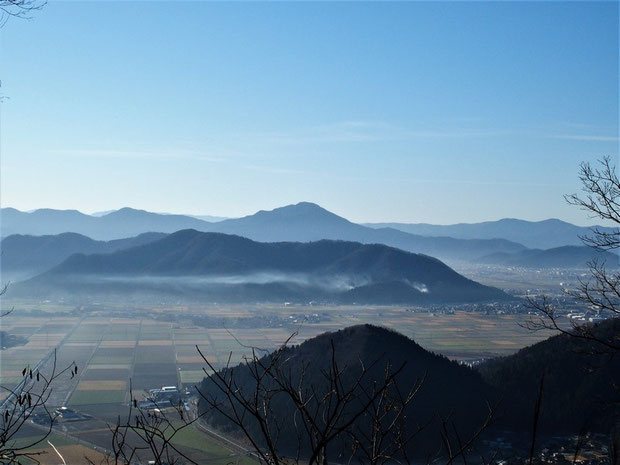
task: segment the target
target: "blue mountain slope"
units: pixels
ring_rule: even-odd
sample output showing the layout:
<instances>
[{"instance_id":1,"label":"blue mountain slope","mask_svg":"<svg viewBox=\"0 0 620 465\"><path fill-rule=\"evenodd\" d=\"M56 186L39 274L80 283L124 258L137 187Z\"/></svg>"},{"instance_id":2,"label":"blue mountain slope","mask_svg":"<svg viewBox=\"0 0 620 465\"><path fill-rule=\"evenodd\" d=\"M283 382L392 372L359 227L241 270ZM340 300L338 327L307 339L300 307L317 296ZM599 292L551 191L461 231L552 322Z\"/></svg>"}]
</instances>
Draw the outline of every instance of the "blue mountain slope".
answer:
<instances>
[{"instance_id":1,"label":"blue mountain slope","mask_svg":"<svg viewBox=\"0 0 620 465\"><path fill-rule=\"evenodd\" d=\"M233 300L290 301L325 300L336 302L396 303L411 302L471 302L509 299L502 291L481 285L462 276L437 259L378 244L368 245L353 242L325 240L307 243L260 243L238 236L183 230L154 242L108 254L74 255L53 269L24 283L23 290L34 294L61 291L69 293L111 293L140 292L169 294L173 288L186 297L229 301ZM375 292L367 293L368 286Z\"/></svg>"}]
</instances>

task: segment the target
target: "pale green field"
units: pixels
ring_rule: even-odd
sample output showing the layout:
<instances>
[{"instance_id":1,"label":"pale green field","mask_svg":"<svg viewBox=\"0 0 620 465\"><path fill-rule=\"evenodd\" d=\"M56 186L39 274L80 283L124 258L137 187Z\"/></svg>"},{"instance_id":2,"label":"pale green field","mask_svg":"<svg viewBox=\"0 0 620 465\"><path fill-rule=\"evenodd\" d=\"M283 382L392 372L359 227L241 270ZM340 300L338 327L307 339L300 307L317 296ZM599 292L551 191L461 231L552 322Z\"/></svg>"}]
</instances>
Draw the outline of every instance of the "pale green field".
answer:
<instances>
[{"instance_id":1,"label":"pale green field","mask_svg":"<svg viewBox=\"0 0 620 465\"><path fill-rule=\"evenodd\" d=\"M405 307L341 306L308 307L304 306L188 306L152 308L154 315L171 314L177 315L177 321L162 321L142 316L148 307L134 309L143 313L133 317L129 310L126 317L106 316L104 311L82 317L66 316L74 307L64 308L59 304L40 304L45 316L29 317L26 312L38 309L32 305L16 303L14 312L2 320L2 330L28 337L28 344L0 351L0 373L3 385L13 385L21 380L21 370L26 366L34 366L56 348L59 364L75 361L87 379L93 379L98 370L106 370L111 382L117 381L116 388L94 389L87 384L68 383L64 399L60 392L57 397L73 405L125 402L129 399L128 391L130 378L136 390L146 390L172 384L192 385L199 382L207 365L196 349L200 348L207 360L216 368L238 363L251 353L252 346L262 352L276 348L294 334L291 343L298 344L321 333L361 323L379 324L396 330L412 338L426 349L460 360L506 355L545 338L546 334L530 332L519 326L528 316L484 314L460 311L449 314L435 314ZM273 317L264 319L265 327L227 329L227 320L256 317L257 315ZM192 317L205 315L221 318L219 327L198 327L193 324Z\"/></svg>"},{"instance_id":2,"label":"pale green field","mask_svg":"<svg viewBox=\"0 0 620 465\"><path fill-rule=\"evenodd\" d=\"M363 323L379 324L396 330L412 338L426 349L460 360L505 355L545 338L545 334L530 332L519 326L527 316L495 315L458 311L453 314L435 314L405 307L307 306L159 306L124 309L125 318L116 316L121 307L105 305L106 310L85 312L83 318L71 313L76 307L50 303L36 304L15 302L15 312L0 321L2 330L27 337L27 344L0 351L0 384L11 387L21 380L21 370L26 366L33 367L56 350L58 365L62 367L74 361L80 369L77 377L59 382L50 401L59 406L65 404L86 412L105 415L100 420L114 417L124 409L130 398L130 384L136 397L147 390L167 385L196 385L202 380L207 365L196 349L200 348L207 360L216 368L238 363L251 353L252 347L257 348L259 354L277 347L295 334L290 343L298 344L321 333ZM178 439L184 446L207 453L212 459L226 461L230 451L195 430L189 431ZM201 328L193 323L193 317L200 323L206 314L220 324ZM250 327L234 328L234 321L255 318L259 323ZM30 310L40 312L36 317L27 315ZM93 432L92 437L97 438L103 433Z\"/></svg>"}]
</instances>

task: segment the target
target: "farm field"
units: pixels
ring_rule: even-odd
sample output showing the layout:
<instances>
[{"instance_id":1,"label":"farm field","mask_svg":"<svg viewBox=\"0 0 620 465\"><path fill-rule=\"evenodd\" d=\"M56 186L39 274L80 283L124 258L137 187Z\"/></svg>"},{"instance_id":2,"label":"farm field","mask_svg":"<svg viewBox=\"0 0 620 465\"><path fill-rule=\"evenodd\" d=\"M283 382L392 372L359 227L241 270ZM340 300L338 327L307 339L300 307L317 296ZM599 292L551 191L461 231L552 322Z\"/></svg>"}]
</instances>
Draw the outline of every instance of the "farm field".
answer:
<instances>
[{"instance_id":1,"label":"farm field","mask_svg":"<svg viewBox=\"0 0 620 465\"><path fill-rule=\"evenodd\" d=\"M291 342L297 344L326 331L334 331L351 325L367 323L382 325L405 334L427 349L457 360L477 359L509 354L545 338L547 334L530 332L519 326L529 316L514 314L486 314L468 311L446 311L400 307L314 306L283 306L225 307L219 306L139 307L123 310L127 317L118 317L119 309L109 306L97 311L86 311L83 316L75 316L75 309L54 304L48 309L44 303L37 309L43 316L29 316L34 306L28 303L22 308L17 302L14 312L0 321L1 330L28 338L27 344L0 351L0 368L4 385L11 385L21 380L21 370L26 366L34 366L57 348L58 367L75 361L80 371L79 379L65 390L69 404L90 404L92 399L106 400L112 403L126 401L130 378L135 392L165 385L190 385L201 381L205 364L196 348L216 367L223 367L231 356L231 363L237 363L255 347L266 350L273 349L296 333Z\"/></svg>"},{"instance_id":2,"label":"farm field","mask_svg":"<svg viewBox=\"0 0 620 465\"><path fill-rule=\"evenodd\" d=\"M508 354L544 338L545 334L528 332L518 325L527 317L522 315L457 311L451 312L399 307L317 306L197 306L120 308L109 305L78 312L74 308L57 304L36 306L15 304L15 311L0 321L2 331L25 336L29 341L24 345L9 348L0 352L0 373L3 386L12 387L20 381L22 369L27 366L50 370L55 357L58 368L74 363L78 366L78 376L62 376L55 385L49 404L54 407L66 406L94 418L67 428L66 435L105 448L109 445L108 424L116 421L118 415L126 411L131 395L139 399L150 389L168 385L191 387L202 380L206 364L196 349L197 345L208 361L218 368L230 363L235 364L251 353L251 347L267 350L275 348L296 333L291 343L298 344L321 333L361 323L379 324L403 333L428 349L462 361ZM225 460L232 452L192 428L179 439L190 452L194 449L216 461ZM67 454L82 453L78 445L67 443Z\"/></svg>"}]
</instances>

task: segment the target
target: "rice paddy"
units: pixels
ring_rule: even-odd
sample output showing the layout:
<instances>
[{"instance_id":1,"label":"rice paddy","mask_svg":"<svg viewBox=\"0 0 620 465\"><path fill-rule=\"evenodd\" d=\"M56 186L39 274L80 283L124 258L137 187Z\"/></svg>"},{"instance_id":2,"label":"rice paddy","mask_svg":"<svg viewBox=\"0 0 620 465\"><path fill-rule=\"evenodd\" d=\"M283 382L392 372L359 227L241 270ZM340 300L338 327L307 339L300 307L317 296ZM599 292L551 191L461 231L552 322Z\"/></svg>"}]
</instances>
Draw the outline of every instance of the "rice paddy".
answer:
<instances>
[{"instance_id":1,"label":"rice paddy","mask_svg":"<svg viewBox=\"0 0 620 465\"><path fill-rule=\"evenodd\" d=\"M173 321L144 317L134 310L125 317L105 316L105 312L90 312L85 317L63 316L56 305L43 317L20 316L21 307L17 304L15 312L1 320L2 330L28 338L27 344L0 352L0 372L3 385L11 386L21 380L21 371L26 366L34 367L55 349L58 366L75 362L80 370L79 382L69 383L64 394L69 404L124 402L128 400L129 385L136 390L146 390L166 385L193 385L202 379L206 363L195 347L199 347L207 361L216 367L238 363L256 347L260 353L274 348L286 341L294 331L298 334L291 343L299 343L325 331L333 331L353 324L374 323L398 330L428 349L455 359L473 359L509 354L547 336L543 334L529 332L518 325L526 316L487 314L461 311L436 313L407 308L339 306L335 307L267 306L249 308L214 306L205 307L151 308L153 316L177 314ZM236 320L255 317L259 313L266 317L264 327L228 329ZM196 317L205 315L220 319L219 326L204 327L193 322ZM30 304L24 307L25 312L34 310Z\"/></svg>"},{"instance_id":2,"label":"rice paddy","mask_svg":"<svg viewBox=\"0 0 620 465\"><path fill-rule=\"evenodd\" d=\"M58 312L58 306L48 313L39 308L43 316L31 317L16 304L16 311L1 320L2 330L27 337L26 345L9 348L0 352L0 384L10 388L21 381L23 367L40 364L48 369L55 356L58 368L74 363L78 366L78 375L74 377L65 376L56 384L49 406L58 407L64 405L93 416L92 425L82 425L70 435L97 444L109 439L106 423L113 422L129 403L131 390L136 398L150 389L171 385L190 387L199 384L208 368L203 357L216 368L239 363L255 349L259 355L282 344L295 333L291 343L297 344L326 331L334 331L347 326L364 323L380 324L404 333L426 348L454 359L466 360L508 354L544 338L544 334L528 332L517 324L524 321L526 316L487 314L462 311L432 313L427 310L396 307L306 307L302 306L222 307L137 308L122 317L109 309L77 315L73 312ZM219 460L231 452L214 443L200 432L192 430L181 439L190 448L200 444L212 451L214 460ZM252 319L258 316L263 324L239 326L239 321ZM202 324L206 314L219 324Z\"/></svg>"}]
</instances>

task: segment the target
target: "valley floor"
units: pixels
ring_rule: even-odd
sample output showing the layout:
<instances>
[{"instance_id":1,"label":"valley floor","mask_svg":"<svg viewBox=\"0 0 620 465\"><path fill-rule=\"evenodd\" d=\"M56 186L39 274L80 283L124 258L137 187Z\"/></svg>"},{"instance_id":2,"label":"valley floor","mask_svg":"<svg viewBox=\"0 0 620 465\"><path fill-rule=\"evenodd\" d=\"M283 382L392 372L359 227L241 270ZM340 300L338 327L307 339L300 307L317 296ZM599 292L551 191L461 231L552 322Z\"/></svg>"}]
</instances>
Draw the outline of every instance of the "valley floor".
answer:
<instances>
[{"instance_id":1,"label":"valley floor","mask_svg":"<svg viewBox=\"0 0 620 465\"><path fill-rule=\"evenodd\" d=\"M281 344L294 332L298 333L291 343L298 344L321 333L361 323L379 324L396 330L412 338L425 348L463 362L474 363L484 358L506 355L546 338L548 334L529 332L520 326L529 316L512 312L508 304L458 308L444 307L313 306L309 305L201 306L91 304L75 307L61 303L16 301L4 302L15 310L0 321L2 331L28 339L26 344L0 351L0 373L3 385L10 387L20 381L24 366L51 366L55 349L58 366L63 367L75 362L79 368L78 377L63 377L55 386L49 405L55 407L66 406L92 418L74 423L61 424L56 440L62 445L106 449L109 445L109 433L106 424L114 422L118 415L126 411L130 398L130 381L134 397L140 399L151 389L172 385L190 389L203 378L205 364L196 350L197 345L209 360L219 367L224 366L230 357L235 364L254 347L269 350ZM184 439L184 446L191 452L224 463L236 453L220 441L192 429Z\"/></svg>"}]
</instances>

